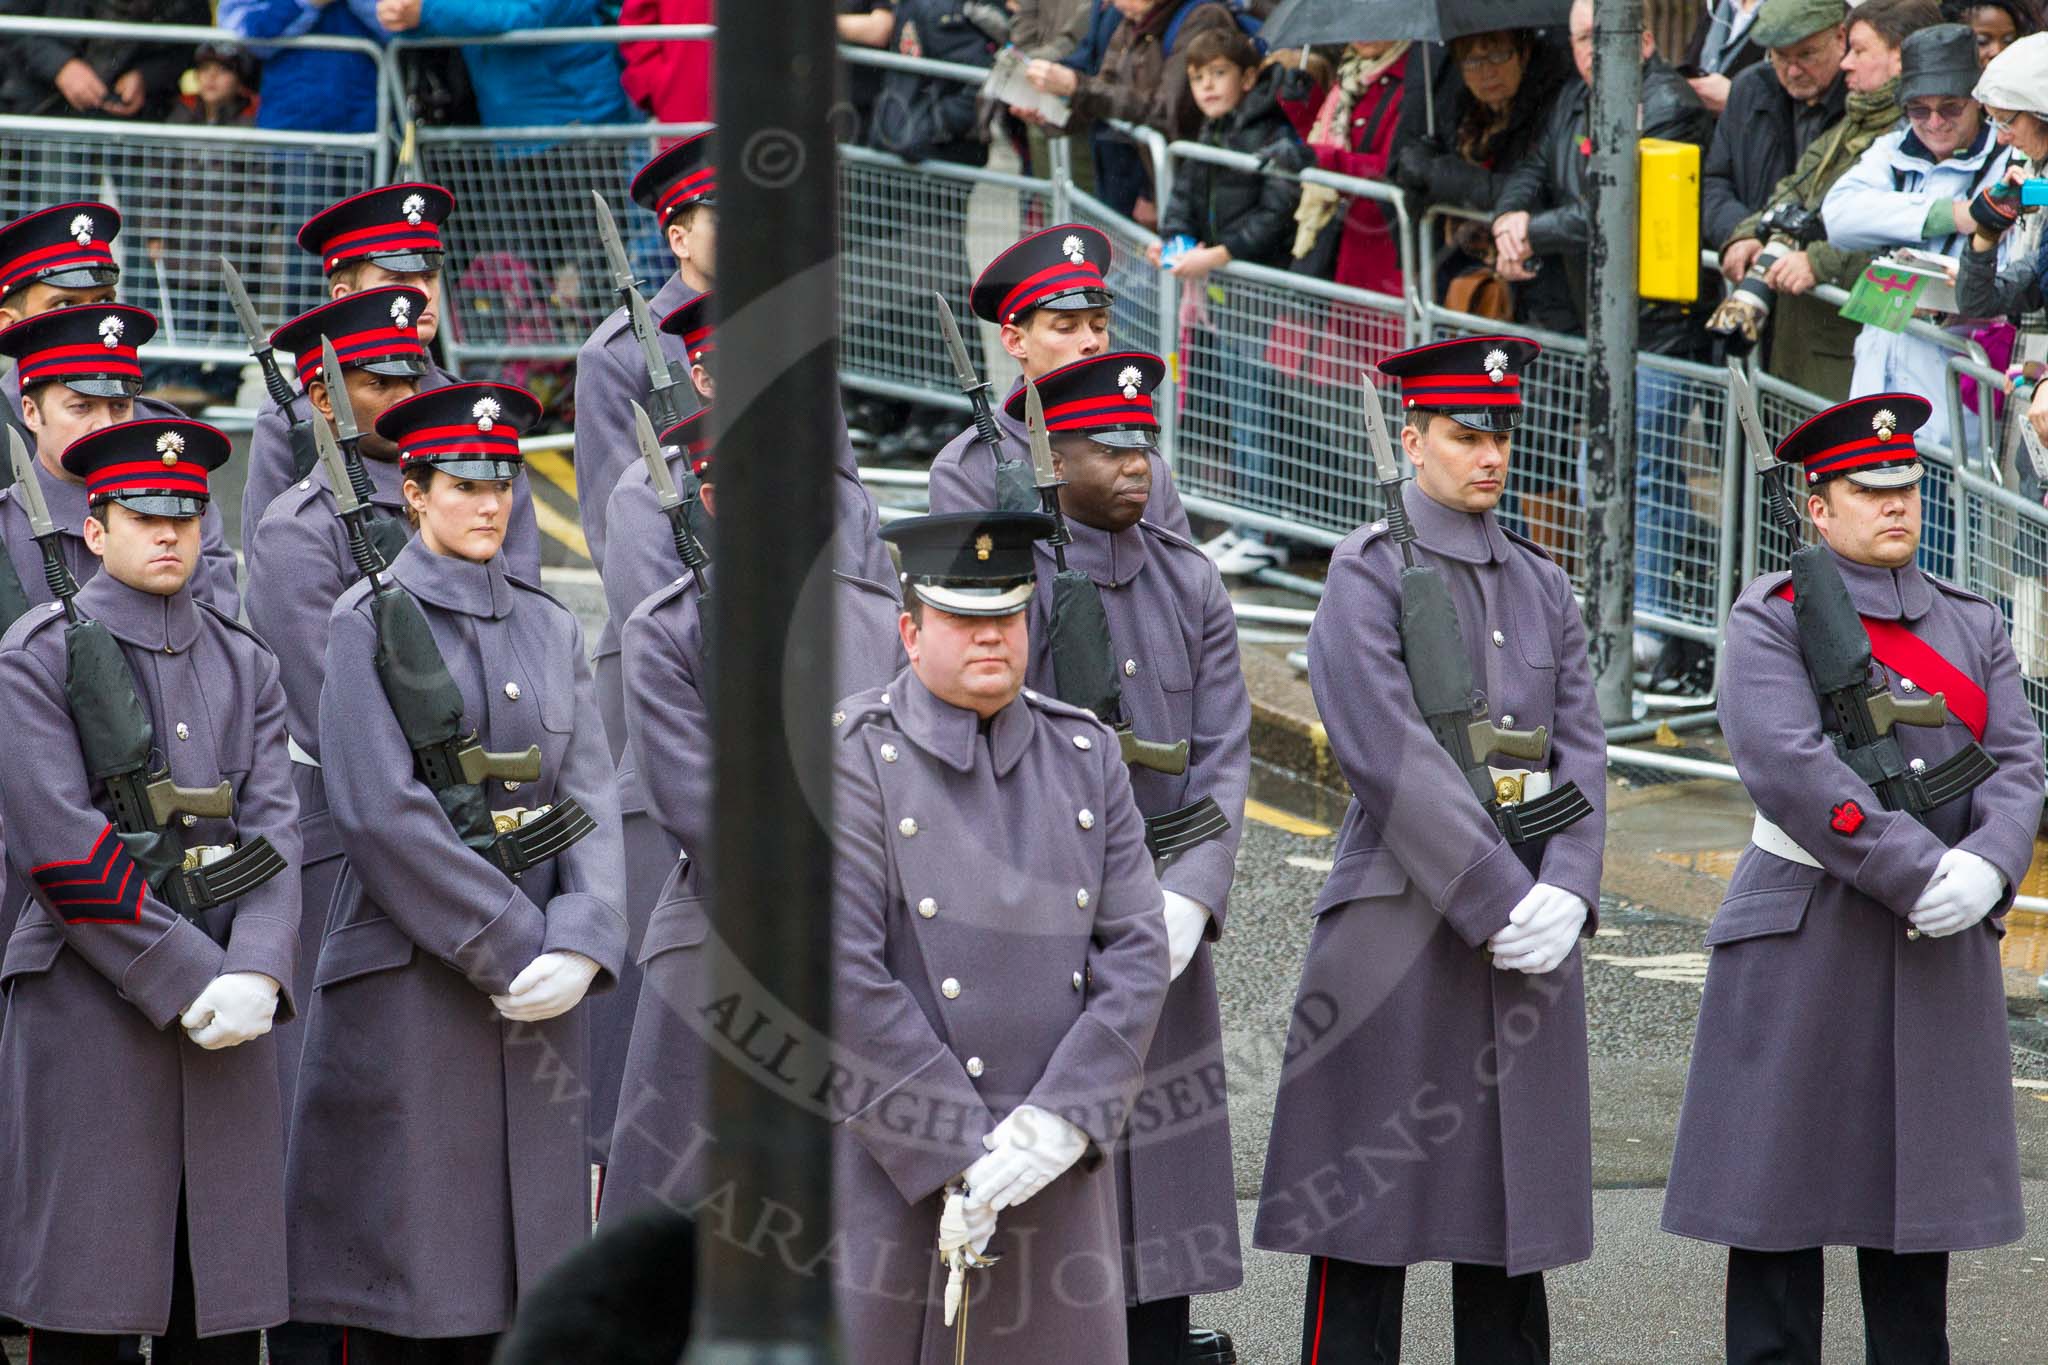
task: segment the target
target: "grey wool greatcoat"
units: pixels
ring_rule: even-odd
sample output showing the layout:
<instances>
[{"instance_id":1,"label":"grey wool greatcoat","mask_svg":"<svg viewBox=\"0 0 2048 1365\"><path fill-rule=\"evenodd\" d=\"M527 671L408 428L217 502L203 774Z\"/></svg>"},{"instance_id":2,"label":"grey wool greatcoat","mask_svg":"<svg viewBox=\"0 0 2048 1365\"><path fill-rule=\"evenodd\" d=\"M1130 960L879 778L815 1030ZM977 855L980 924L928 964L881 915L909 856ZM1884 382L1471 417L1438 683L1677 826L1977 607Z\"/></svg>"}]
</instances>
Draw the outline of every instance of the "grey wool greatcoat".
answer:
<instances>
[{"instance_id":1,"label":"grey wool greatcoat","mask_svg":"<svg viewBox=\"0 0 2048 1365\"><path fill-rule=\"evenodd\" d=\"M55 1331L155 1334L168 1327L181 1181L186 1201L199 1333L209 1335L266 1328L286 1319L284 1152L273 1037L210 1052L188 1041L178 1018L218 974L257 971L281 982L278 1018L292 1016L300 907L298 879L290 868L237 900L225 947L151 893L127 897L119 911L83 909L59 885L98 872L118 880L103 793L87 778L64 688L68 673L63 612L43 606L15 625L0 643L0 727L32 762L17 765L0 790L9 848L4 923L11 929L0 971L8 1008L0 1037L0 1228L0 1314ZM274 659L249 631L182 591L168 597L139 592L104 574L83 586L77 602L120 642L155 733L155 756L182 786L233 784L235 815L180 829L190 844L244 843L265 836L288 863L297 863L296 806L284 751L285 700Z\"/></svg>"},{"instance_id":2,"label":"grey wool greatcoat","mask_svg":"<svg viewBox=\"0 0 2048 1365\"><path fill-rule=\"evenodd\" d=\"M707 996L709 887L706 870L713 831L713 753L706 597L685 577L649 597L624 626L630 743L627 764L647 778L648 823L661 834L669 853L648 896L651 909L639 947L641 986L624 1064L602 1215L607 1220L662 1203L685 1208L702 1192L706 1139L712 1129L706 1107L710 1055L700 1035ZM835 573L818 583L829 591L836 640L835 675L840 687L863 690L891 680L905 663L897 627L900 606L892 588ZM679 862L677 849L692 850Z\"/></svg>"},{"instance_id":3,"label":"grey wool greatcoat","mask_svg":"<svg viewBox=\"0 0 2048 1365\"><path fill-rule=\"evenodd\" d=\"M947 443L933 459L930 474L930 510L934 513L977 511L994 507L996 496L995 459L979 438L976 426L971 425ZM1176 488L1170 467L1155 451L1150 460L1152 479L1151 499L1143 519L1186 537L1192 535L1187 514ZM1008 416L1004 410L1004 402L995 403L994 420L1004 436L1004 456L1030 464L1028 426ZM1008 392L1013 395L1022 384L1021 378Z\"/></svg>"},{"instance_id":4,"label":"grey wool greatcoat","mask_svg":"<svg viewBox=\"0 0 2048 1365\"><path fill-rule=\"evenodd\" d=\"M1211 909L1209 943L1222 936L1241 832L1250 765L1250 706L1239 658L1233 608L1213 563L1185 538L1143 522L1115 534L1070 522L1069 568L1084 571L1101 590L1122 688L1123 715L1140 739L1190 742L1188 771L1176 777L1133 766L1129 777L1140 814L1155 817L1211 795L1231 823L1229 832L1183 853L1158 872L1161 885ZM1123 1194L1126 1297L1132 1303L1231 1289L1242 1280L1219 1008L1211 949L1206 941L1169 990L1146 1060L1146 1080L1115 1158ZM1052 693L1055 671L1049 641L1055 562L1050 546L1037 543L1039 586L1031 604L1032 686Z\"/></svg>"},{"instance_id":5,"label":"grey wool greatcoat","mask_svg":"<svg viewBox=\"0 0 2048 1365\"><path fill-rule=\"evenodd\" d=\"M942 1326L944 1271L935 1248L945 1186L985 1152L980 1139L1016 1106L1029 1102L1074 1121L1091 1141L1081 1160L1026 1203L1003 1211L989 1248L1003 1263L969 1278L974 1297L968 1360L1072 1360L1123 1365L1125 1304L1114 1166L1102 1158L1120 1136L1143 1087L1145 1057L1166 991L1168 962L1160 892L1114 735L1088 712L1027 691L981 727L975 714L940 701L907 669L882 690L859 693L840 703L836 765L835 1027L844 1065L822 1086L839 1121L835 1181L841 1315L850 1365L950 1365L955 1333Z\"/></svg>"},{"instance_id":6,"label":"grey wool greatcoat","mask_svg":"<svg viewBox=\"0 0 2048 1365\"><path fill-rule=\"evenodd\" d=\"M288 705L287 714L300 814L302 904L298 997L309 1000L333 894L343 869L343 848L330 811L320 759L319 714L333 604L358 575L324 470L319 468L272 500L260 523L245 532L250 622L277 656ZM366 459L364 463L373 487L371 502L386 517L405 519L402 479L397 463ZM285 1113L290 1117L303 1034L303 1018L277 1030ZM520 576L538 573L537 542L530 565L512 570Z\"/></svg>"},{"instance_id":7,"label":"grey wool greatcoat","mask_svg":"<svg viewBox=\"0 0 2048 1365\"><path fill-rule=\"evenodd\" d=\"M1550 729L1548 768L1557 784L1575 781L1594 812L1539 846L1511 847L1424 724L1406 675L1399 632L1401 551L1380 522L1356 530L1338 546L1309 640L1311 684L1335 755L1352 789L1331 874L1312 908L1316 919L1289 1029L1254 1238L1257 1247L1385 1266L1440 1260L1502 1266L1512 1276L1586 1259L1592 1247L1590 1113L1581 955L1576 950L1551 974L1498 971L1482 948L1538 879L1576 894L1596 910L1604 834L1605 741L1589 674L1580 614L1563 571L1535 546L1502 530L1492 513L1472 515L1439 505L1410 483L1402 491L1418 537L1418 560L1440 570L1454 600L1475 686L1500 726Z\"/></svg>"},{"instance_id":8,"label":"grey wool greatcoat","mask_svg":"<svg viewBox=\"0 0 2048 1365\"><path fill-rule=\"evenodd\" d=\"M294 479L286 414L266 397L258 411L251 437L241 523L245 547L260 527L272 502L294 491L309 492L307 479ZM541 556L540 534L532 503L531 489L523 479L514 481L514 504L507 526L503 550L511 573L537 583ZM429 359L429 372L419 380L419 392L428 392L458 381ZM303 393L292 398L292 415L320 420ZM379 477L381 461L364 458L378 491L387 492L386 481ZM396 463L390 462L387 470L393 477L388 491L396 491ZM395 505L403 509L402 494ZM315 486L325 488L323 478Z\"/></svg>"},{"instance_id":9,"label":"grey wool greatcoat","mask_svg":"<svg viewBox=\"0 0 2048 1365\"><path fill-rule=\"evenodd\" d=\"M97 575L102 561L85 547L83 526L89 512L85 485L52 474L39 459L32 461L52 520L59 532L62 556L74 579L82 584ZM200 560L188 588L192 595L232 620L240 612L235 553L226 543L219 510L209 502L201 518ZM0 492L0 538L30 604L50 604L54 599L46 583L42 550L34 539L27 510L12 486Z\"/></svg>"},{"instance_id":10,"label":"grey wool greatcoat","mask_svg":"<svg viewBox=\"0 0 2048 1365\"><path fill-rule=\"evenodd\" d=\"M1744 853L1705 941L1713 946L1662 1220L1668 1232L1767 1252L1847 1244L1908 1253L1986 1248L2021 1237L2023 1214L1999 946L2005 904L1979 926L1948 937L1908 940L1906 918L1947 848L1962 848L1989 860L2015 888L2027 872L2042 804L2043 750L1998 607L1912 567L1896 571L1837 560L1859 614L1903 625L1983 689L1989 705L1982 745L2000 766L1995 777L1921 820L1888 810L1832 751L1801 659L1791 603L1774 595L1789 579L1783 572L1753 582L1738 599L1727 630L1729 672L1771 703L1734 709L1723 718L1731 752L1755 806L1821 865L1814 868L1750 846ZM1907 758L1938 764L1973 738L1954 712L1943 728L1896 726ZM1901 698L1936 687L1876 664L1874 680ZM1862 819L1837 817L1843 802L1855 802Z\"/></svg>"},{"instance_id":11,"label":"grey wool greatcoat","mask_svg":"<svg viewBox=\"0 0 2048 1365\"><path fill-rule=\"evenodd\" d=\"M413 760L373 666L375 635L366 582L347 589L334 607L320 720L328 797L347 860L314 980L288 1166L293 1318L419 1337L489 1334L509 1326L517 1298L586 1236L589 1214L585 1006L533 1025L502 1020L488 1001L543 951L576 950L600 964L593 990L608 988L624 956L625 922L615 903L623 873L613 768L605 749L576 618L549 596L506 575L501 555L484 564L432 554L415 538L390 572L418 601L464 700L464 722L494 752L541 747L542 780L491 792L495 808L536 807L573 796L598 826L592 834L513 881L461 843L429 788L413 776Z\"/></svg>"}]
</instances>

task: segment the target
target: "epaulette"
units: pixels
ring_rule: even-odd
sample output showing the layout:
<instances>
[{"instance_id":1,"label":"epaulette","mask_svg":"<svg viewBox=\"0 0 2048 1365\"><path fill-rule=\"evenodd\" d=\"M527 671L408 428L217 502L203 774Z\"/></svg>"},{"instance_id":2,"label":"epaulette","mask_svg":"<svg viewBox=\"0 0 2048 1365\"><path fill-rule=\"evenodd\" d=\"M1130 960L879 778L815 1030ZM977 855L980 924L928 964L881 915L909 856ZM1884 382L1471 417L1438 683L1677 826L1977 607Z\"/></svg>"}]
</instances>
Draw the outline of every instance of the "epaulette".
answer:
<instances>
[{"instance_id":1,"label":"epaulette","mask_svg":"<svg viewBox=\"0 0 2048 1365\"><path fill-rule=\"evenodd\" d=\"M888 687L871 688L839 700L831 713L830 723L842 740L889 713Z\"/></svg>"}]
</instances>

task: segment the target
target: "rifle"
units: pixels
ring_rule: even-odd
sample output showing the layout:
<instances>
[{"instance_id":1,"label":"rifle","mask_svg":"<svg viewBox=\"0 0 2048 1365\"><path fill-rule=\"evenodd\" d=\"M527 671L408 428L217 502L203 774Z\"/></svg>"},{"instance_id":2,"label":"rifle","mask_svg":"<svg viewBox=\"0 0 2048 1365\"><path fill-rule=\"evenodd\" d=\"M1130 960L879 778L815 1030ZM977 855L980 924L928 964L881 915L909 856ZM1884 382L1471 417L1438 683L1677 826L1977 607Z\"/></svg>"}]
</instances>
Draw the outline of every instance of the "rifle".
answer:
<instances>
[{"instance_id":1,"label":"rifle","mask_svg":"<svg viewBox=\"0 0 2048 1365\"><path fill-rule=\"evenodd\" d=\"M1489 817L1511 845L1547 838L1592 813L1591 803L1572 781L1534 798L1520 799L1497 784L1484 758L1498 752L1533 763L1545 758L1549 741L1547 727L1519 731L1495 726L1484 707L1473 707L1474 677L1448 586L1434 567L1418 562L1414 549L1415 533L1401 496L1402 477L1385 424L1379 393L1369 377L1361 374L1367 432L1391 535L1402 551L1400 634L1407 673L1416 704L1437 743L1449 754Z\"/></svg>"},{"instance_id":2,"label":"rifle","mask_svg":"<svg viewBox=\"0 0 2048 1365\"><path fill-rule=\"evenodd\" d=\"M615 290L628 310L629 324L642 353L649 378L650 403L660 430L670 430L684 415L675 394L683 385L683 378L661 352L653 318L645 298L641 295L609 205L600 191L592 190L600 234Z\"/></svg>"},{"instance_id":3,"label":"rifle","mask_svg":"<svg viewBox=\"0 0 2048 1365\"><path fill-rule=\"evenodd\" d=\"M358 451L360 434L337 354L329 337L321 337L323 374L346 474L354 502L369 510L374 489ZM357 519L363 534L375 549L382 566L388 566L411 538L410 524L391 516L372 516L367 514Z\"/></svg>"},{"instance_id":4,"label":"rifle","mask_svg":"<svg viewBox=\"0 0 2048 1365\"><path fill-rule=\"evenodd\" d=\"M165 768L151 772L150 763L156 744L153 726L120 645L101 621L82 615L75 601L78 585L63 561L59 539L24 443L11 427L7 434L10 462L25 510L44 559L46 584L64 609L67 659L66 699L75 724L88 781L102 782L116 835L157 896L179 914L201 926L217 943L226 943L233 912L211 913L261 886L289 866L264 836L234 848L184 845L180 817L231 819L234 789L225 779L209 789L178 786Z\"/></svg>"},{"instance_id":5,"label":"rifle","mask_svg":"<svg viewBox=\"0 0 2048 1365\"><path fill-rule=\"evenodd\" d=\"M237 270L224 255L219 258L224 282L234 310L261 371L267 393L286 421L288 444L292 456L293 482L307 478L317 460L310 422L293 407L294 390L278 368L268 335L261 327L251 301Z\"/></svg>"},{"instance_id":6,"label":"rifle","mask_svg":"<svg viewBox=\"0 0 2048 1365\"><path fill-rule=\"evenodd\" d=\"M595 829L595 823L570 796L536 812L494 813L486 802L485 784L497 780L532 782L541 778L540 748L532 746L522 753L494 753L481 748L474 731L461 733L463 699L415 598L384 575L386 567L370 544L364 524L371 509L356 496L338 446L324 424L314 424L319 456L328 472L355 563L369 582L378 641L375 664L383 689L414 758L414 774L431 789L462 842L511 877L559 853Z\"/></svg>"},{"instance_id":7,"label":"rifle","mask_svg":"<svg viewBox=\"0 0 2048 1365\"><path fill-rule=\"evenodd\" d=\"M1821 709L1823 729L1841 759L1873 789L1884 809L1907 812L1924 822L1929 812L1968 793L1997 771L1996 761L1974 741L1934 766L1907 761L1894 727L1901 724L1940 729L1948 719L1946 697L1939 692L1910 698L1895 697L1886 685L1870 681L1872 654L1869 636L1828 546L1806 543L1792 555L1793 608L1802 657ZM1731 390L1773 522L1799 545L1803 529L1776 471L1781 467L1758 419L1754 395L1737 362L1729 362Z\"/></svg>"},{"instance_id":8,"label":"rifle","mask_svg":"<svg viewBox=\"0 0 2048 1365\"><path fill-rule=\"evenodd\" d=\"M997 424L989 398L989 384L977 374L944 293L934 291L943 337L962 393L970 400L977 439L988 447L996 469L996 510L1028 512L1041 509L1042 485L1034 482L1032 468L1022 461L1006 458L1001 429ZM1070 543L1062 523L1055 546Z\"/></svg>"},{"instance_id":9,"label":"rifle","mask_svg":"<svg viewBox=\"0 0 2048 1365\"><path fill-rule=\"evenodd\" d=\"M690 508L698 503L695 488L687 500L677 489L647 413L637 401L629 400L634 419L636 437L641 455L662 510L669 521L677 554L692 576L696 590L701 595L705 590L703 570L711 561L690 526Z\"/></svg>"}]
</instances>

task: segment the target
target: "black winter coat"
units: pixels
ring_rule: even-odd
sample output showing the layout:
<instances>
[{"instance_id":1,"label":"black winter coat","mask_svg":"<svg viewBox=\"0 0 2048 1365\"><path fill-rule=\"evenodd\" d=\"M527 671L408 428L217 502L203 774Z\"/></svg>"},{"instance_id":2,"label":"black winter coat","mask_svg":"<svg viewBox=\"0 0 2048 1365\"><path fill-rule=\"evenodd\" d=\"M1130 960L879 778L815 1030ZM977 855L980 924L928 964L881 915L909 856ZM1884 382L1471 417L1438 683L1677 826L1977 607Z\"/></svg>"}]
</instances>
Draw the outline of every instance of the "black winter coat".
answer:
<instances>
[{"instance_id":1,"label":"black winter coat","mask_svg":"<svg viewBox=\"0 0 2048 1365\"><path fill-rule=\"evenodd\" d=\"M178 81L191 62L190 44L138 42L112 38L78 38L38 35L13 37L0 44L0 109L10 113L57 117L99 117L101 112L74 110L55 85L57 74L72 58L84 60L110 89L120 76L133 69L142 75L146 94L142 108L133 118L159 122L179 95ZM204 0L0 0L0 15L145 24L181 24L205 26L212 24L212 7Z\"/></svg>"},{"instance_id":2,"label":"black winter coat","mask_svg":"<svg viewBox=\"0 0 2048 1365\"><path fill-rule=\"evenodd\" d=\"M1732 81L1729 97L1702 168L1702 244L1715 251L1724 246L1744 219L1763 210L1773 187L1791 171L1808 145L1844 115L1847 94L1845 81L1839 74L1817 104L1807 105L1788 96L1768 62L1747 67Z\"/></svg>"},{"instance_id":3,"label":"black winter coat","mask_svg":"<svg viewBox=\"0 0 2048 1365\"><path fill-rule=\"evenodd\" d=\"M1236 260L1281 267L1290 259L1300 187L1292 180L1182 159L1160 229L1163 238L1185 234L1204 244L1222 244ZM1274 169L1297 172L1313 163L1311 155L1276 100L1277 70L1269 67L1236 108L1220 119L1205 120L1197 138L1203 144L1264 157Z\"/></svg>"}]
</instances>

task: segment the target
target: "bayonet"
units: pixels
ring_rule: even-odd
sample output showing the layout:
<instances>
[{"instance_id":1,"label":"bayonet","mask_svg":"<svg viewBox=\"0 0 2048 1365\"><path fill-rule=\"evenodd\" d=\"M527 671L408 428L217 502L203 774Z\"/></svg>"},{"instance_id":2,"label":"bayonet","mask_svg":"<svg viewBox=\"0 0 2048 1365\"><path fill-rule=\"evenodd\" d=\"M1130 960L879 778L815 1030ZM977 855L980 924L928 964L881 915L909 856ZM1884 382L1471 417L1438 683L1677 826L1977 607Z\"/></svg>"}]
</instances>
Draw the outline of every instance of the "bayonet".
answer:
<instances>
[{"instance_id":1,"label":"bayonet","mask_svg":"<svg viewBox=\"0 0 2048 1365\"><path fill-rule=\"evenodd\" d=\"M637 401L629 400L633 416L636 439L661 509L670 522L678 555L689 570L700 594L704 590L703 571L710 559L689 526L689 508L693 499L687 499L678 491L648 414Z\"/></svg>"}]
</instances>

